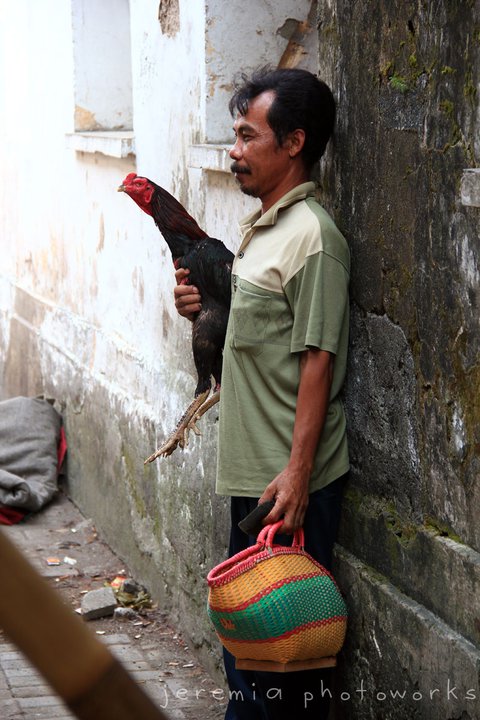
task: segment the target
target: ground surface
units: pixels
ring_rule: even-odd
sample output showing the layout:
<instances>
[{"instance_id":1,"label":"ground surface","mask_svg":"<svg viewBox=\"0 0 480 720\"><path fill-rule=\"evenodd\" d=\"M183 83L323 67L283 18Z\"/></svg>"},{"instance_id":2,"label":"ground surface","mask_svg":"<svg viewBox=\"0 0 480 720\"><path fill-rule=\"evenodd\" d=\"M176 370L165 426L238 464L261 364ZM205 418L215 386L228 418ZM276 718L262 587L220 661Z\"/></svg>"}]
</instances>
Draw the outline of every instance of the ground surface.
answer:
<instances>
[{"instance_id":1,"label":"ground surface","mask_svg":"<svg viewBox=\"0 0 480 720\"><path fill-rule=\"evenodd\" d=\"M168 617L159 607L139 608L131 618L119 619L110 617L92 620L88 624L122 661L135 678L172 720L219 720L223 717L225 705L225 689L218 686L199 663L180 634L169 625ZM92 522L84 518L64 494L60 494L48 507L14 527L1 527L29 559L34 566L60 593L73 610L80 608L83 595L87 592L104 586L123 574L130 576L128 569L99 537ZM57 699L36 672L0 630L0 720L31 720L35 718L64 719L72 717L61 701ZM51 566L52 558L60 563Z\"/></svg>"}]
</instances>

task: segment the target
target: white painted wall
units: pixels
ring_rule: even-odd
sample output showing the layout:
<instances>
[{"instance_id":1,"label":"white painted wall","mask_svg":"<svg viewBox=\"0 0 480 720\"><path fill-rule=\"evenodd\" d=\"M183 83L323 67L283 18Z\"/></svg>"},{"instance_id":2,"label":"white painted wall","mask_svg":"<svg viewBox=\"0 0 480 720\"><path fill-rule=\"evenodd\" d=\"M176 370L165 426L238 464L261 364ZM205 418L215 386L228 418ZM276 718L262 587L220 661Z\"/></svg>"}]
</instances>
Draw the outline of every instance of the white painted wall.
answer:
<instances>
[{"instance_id":1,"label":"white painted wall","mask_svg":"<svg viewBox=\"0 0 480 720\"><path fill-rule=\"evenodd\" d=\"M0 273L3 290L3 317L8 316L8 285L18 285L51 304L58 311L48 315L47 327L39 329L40 333L53 335L89 367L104 373L106 364L113 379L118 374L116 365L128 350L128 359L161 368L168 345L163 339L166 318L177 320L171 300L173 276L169 254L151 219L141 213L128 197L115 192L126 173L137 170L152 177L183 198L196 214L200 205L198 188L189 189L186 160L190 143L202 134L202 122L200 113L203 54L203 16L198 4L182 23L185 32L173 39L161 35L156 4L140 0L131 3L132 66L134 73L133 99L137 158L116 159L99 154L77 153L66 148L65 133L73 130L75 100L73 94L75 71L73 59L71 4L45 0L34 3L22 0L14 4L2 2L3 18L1 45L2 108L0 118L2 178L0 191L2 207L0 246L2 255ZM72 327L88 328L88 343L77 349ZM124 392L131 393L132 387L127 372L122 384ZM110 16L113 25L117 17L113 11Z\"/></svg>"},{"instance_id":2,"label":"white painted wall","mask_svg":"<svg viewBox=\"0 0 480 720\"><path fill-rule=\"evenodd\" d=\"M228 171L215 172L190 161L193 146L207 142L207 119L224 127L226 141L232 121L218 96L213 107L209 100L224 55L223 77L245 63L243 40L247 34L260 43L255 53L275 65L288 40L277 33L281 13L265 0L263 17L275 17L275 27L258 32L258 16L247 12L233 34L229 4L180 1L179 32L164 35L158 19L158 0L129 0L130 43L125 35L125 13L115 13L115 2L99 3L88 0L0 0L0 321L0 396L46 393L63 403L69 446L69 484L74 497L149 588L184 615L183 631L195 636L198 645L211 635L198 620L204 617L204 576L225 550L225 508L213 495L216 438L215 411L203 419L204 434L184 452L144 470L142 460L173 427L193 394L195 383L188 322L177 316L172 299L174 277L170 254L152 221L125 195L115 191L126 174L133 171L152 178L178 197L209 233L233 248L238 244L237 221L257 203L241 195ZM119 157L73 150L79 103L99 126L133 125L136 156ZM126 92L118 94L123 74L111 75L114 39L122 44ZM98 29L111 21L107 43L96 33L84 36L85 47L79 48L78 26ZM98 101L107 99L102 71L112 77L111 114ZM308 2L295 3L285 2L285 21L295 5L302 15ZM91 66L85 76L81 72L82 54L98 71L98 85ZM104 148L99 134L88 136L89 146ZM209 63L213 38L216 44L214 66ZM130 96L133 123L125 119Z\"/></svg>"},{"instance_id":3,"label":"white painted wall","mask_svg":"<svg viewBox=\"0 0 480 720\"><path fill-rule=\"evenodd\" d=\"M209 142L228 142L231 136L231 123L225 110L233 90L233 78L241 72L249 74L257 68L269 65L274 67L279 63L297 24L307 21L312 5L312 0L262 0L244 0L230 3L226 12L225 0L208 0L206 14L206 30L205 34L207 75L206 98L206 137ZM315 72L317 64L318 37L312 17L310 29L304 33L295 65Z\"/></svg>"},{"instance_id":4,"label":"white painted wall","mask_svg":"<svg viewBox=\"0 0 480 720\"><path fill-rule=\"evenodd\" d=\"M180 31L173 38L163 34L157 17L158 3L151 0L130 0L131 44L125 40L125 0L115 13L115 3L95 3L90 0L1 1L0 56L1 207L0 246L2 261L0 268L1 301L0 312L7 333L11 287L19 286L50 304L56 310L41 333L52 334L75 355L79 351L79 362L104 373L103 361L115 378L116 364L129 347L128 356L158 372L178 355L178 342L183 343L189 331L176 316L171 299L174 281L168 250L149 217L143 215L126 196L115 193L126 172L134 171L151 177L175 194L207 230L233 247L237 242L236 220L255 205L241 196L229 174L206 172L188 166L190 146L205 141L207 114L212 122L212 108L206 111L224 53L226 68L240 68L245 56L243 39L247 37L251 55L263 61L277 62L287 40L277 33L284 20L292 16L296 3L286 2L284 14L267 2L260 3L255 14L244 14L242 24L234 14L237 40L226 41L231 24L224 5L209 4L207 18L203 2L180 2ZM117 91L122 78L111 74L112 41L125 44L123 57L131 51L131 63L124 62L125 87L132 100L136 155L121 160L96 153L79 153L66 147L65 134L74 131L75 105L83 92L87 111L94 113L97 93L104 87L103 74L113 77ZM105 28L107 17L112 25L103 44L101 35L90 36L90 44L79 48L79 29L94 29L96 13L99 28ZM80 351L68 345L72 324L88 330L89 342ZM161 408L141 382L138 392L161 415ZM218 122L231 126L226 106L221 113L218 102L215 111ZM304 0L295 8L300 19L308 12L308 2ZM113 93L109 101L123 110L126 100ZM85 85L96 74L90 63L96 65L99 80L97 89ZM267 19L274 15L273 30L269 41ZM131 394L132 385L126 372L124 392ZM225 100L225 72L219 84ZM88 71L81 72L82 55ZM192 369L188 359L181 367ZM262 18L262 32L256 27Z\"/></svg>"},{"instance_id":5,"label":"white painted wall","mask_svg":"<svg viewBox=\"0 0 480 720\"><path fill-rule=\"evenodd\" d=\"M73 0L71 5L72 11L75 111L75 130L124 129L132 129L132 101L130 31L129 0Z\"/></svg>"}]
</instances>

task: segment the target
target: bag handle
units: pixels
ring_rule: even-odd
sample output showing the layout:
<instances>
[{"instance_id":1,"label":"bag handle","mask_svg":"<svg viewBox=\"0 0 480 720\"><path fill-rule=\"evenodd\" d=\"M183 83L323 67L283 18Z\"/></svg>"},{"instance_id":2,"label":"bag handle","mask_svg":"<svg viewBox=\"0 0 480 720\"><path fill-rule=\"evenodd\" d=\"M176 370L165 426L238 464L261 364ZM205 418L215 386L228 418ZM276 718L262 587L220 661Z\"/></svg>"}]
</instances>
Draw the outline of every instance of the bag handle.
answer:
<instances>
[{"instance_id":1,"label":"bag handle","mask_svg":"<svg viewBox=\"0 0 480 720\"><path fill-rule=\"evenodd\" d=\"M215 567L208 573L207 580L210 587L227 582L238 573L238 569L249 564L250 560L258 553L271 549L276 532L280 529L283 524L283 519L276 523L264 526L258 535L256 544L248 547L224 561ZM303 528L299 528L295 533L293 537L292 547L303 549L304 545L304 533Z\"/></svg>"},{"instance_id":2,"label":"bag handle","mask_svg":"<svg viewBox=\"0 0 480 720\"><path fill-rule=\"evenodd\" d=\"M258 535L257 542L263 544L268 548L272 547L275 535L280 529L284 523L284 520L280 520L275 523L264 526ZM303 548L305 543L303 526L295 531L292 543L292 547L299 547Z\"/></svg>"}]
</instances>

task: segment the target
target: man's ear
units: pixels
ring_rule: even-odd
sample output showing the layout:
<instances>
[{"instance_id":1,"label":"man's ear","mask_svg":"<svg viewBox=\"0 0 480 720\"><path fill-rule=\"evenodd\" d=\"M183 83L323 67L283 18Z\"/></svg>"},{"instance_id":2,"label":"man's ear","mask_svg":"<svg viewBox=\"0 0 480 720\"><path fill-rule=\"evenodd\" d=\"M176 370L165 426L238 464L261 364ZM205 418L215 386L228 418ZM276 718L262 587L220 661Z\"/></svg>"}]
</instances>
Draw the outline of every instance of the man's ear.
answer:
<instances>
[{"instance_id":1,"label":"man's ear","mask_svg":"<svg viewBox=\"0 0 480 720\"><path fill-rule=\"evenodd\" d=\"M304 147L305 141L305 131L299 128L290 133L287 138L287 141L289 152L290 157L293 158L299 155Z\"/></svg>"}]
</instances>

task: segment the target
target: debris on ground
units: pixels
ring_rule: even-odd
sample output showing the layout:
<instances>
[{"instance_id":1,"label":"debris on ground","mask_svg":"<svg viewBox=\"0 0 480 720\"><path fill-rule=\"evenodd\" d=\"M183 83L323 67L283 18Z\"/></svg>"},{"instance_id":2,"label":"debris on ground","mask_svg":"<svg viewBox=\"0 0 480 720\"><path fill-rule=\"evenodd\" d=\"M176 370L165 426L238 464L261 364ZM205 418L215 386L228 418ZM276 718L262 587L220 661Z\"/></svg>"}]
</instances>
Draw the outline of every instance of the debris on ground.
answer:
<instances>
[{"instance_id":1,"label":"debris on ground","mask_svg":"<svg viewBox=\"0 0 480 720\"><path fill-rule=\"evenodd\" d=\"M110 586L115 590L113 591L120 590L123 588L123 584L125 580L125 576L123 575L117 575L114 579L110 584Z\"/></svg>"},{"instance_id":2,"label":"debris on ground","mask_svg":"<svg viewBox=\"0 0 480 720\"><path fill-rule=\"evenodd\" d=\"M118 576L109 584L115 594L116 599L119 605L138 611L142 609L152 607L152 601L150 596L146 590L131 578Z\"/></svg>"},{"instance_id":3,"label":"debris on ground","mask_svg":"<svg viewBox=\"0 0 480 720\"><path fill-rule=\"evenodd\" d=\"M146 590L140 586L137 582L130 578L125 578L122 590L126 593L133 595L137 595L141 592Z\"/></svg>"},{"instance_id":4,"label":"debris on ground","mask_svg":"<svg viewBox=\"0 0 480 720\"><path fill-rule=\"evenodd\" d=\"M83 596L81 603L82 617L87 620L91 620L102 617L112 616L117 605L117 601L113 589L109 586L90 591Z\"/></svg>"},{"instance_id":5,"label":"debris on ground","mask_svg":"<svg viewBox=\"0 0 480 720\"><path fill-rule=\"evenodd\" d=\"M117 619L133 619L137 617L137 613L133 609L128 607L119 606L114 609L114 617Z\"/></svg>"}]
</instances>

